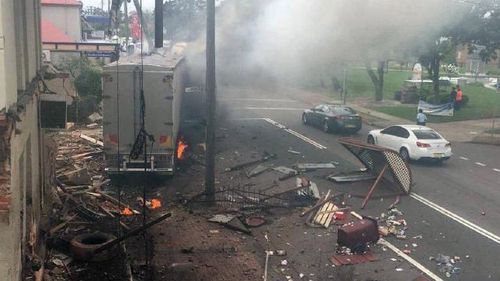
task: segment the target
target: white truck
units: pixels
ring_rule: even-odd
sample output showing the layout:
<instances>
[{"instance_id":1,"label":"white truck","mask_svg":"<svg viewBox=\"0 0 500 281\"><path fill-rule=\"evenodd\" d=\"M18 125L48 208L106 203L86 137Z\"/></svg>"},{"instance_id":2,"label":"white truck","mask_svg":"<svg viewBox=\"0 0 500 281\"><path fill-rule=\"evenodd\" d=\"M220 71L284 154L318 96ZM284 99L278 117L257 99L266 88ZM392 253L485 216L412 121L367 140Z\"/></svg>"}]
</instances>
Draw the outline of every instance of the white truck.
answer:
<instances>
[{"instance_id":1,"label":"white truck","mask_svg":"<svg viewBox=\"0 0 500 281\"><path fill-rule=\"evenodd\" d=\"M105 66L102 75L103 99L103 132L105 161L106 165L105 169L108 174L125 174L133 172L153 172L163 175L173 175L177 155L182 97L184 89L185 66L183 57L167 57L153 54L142 58L140 56L126 57ZM147 134L145 145L140 140L143 133Z\"/></svg>"}]
</instances>

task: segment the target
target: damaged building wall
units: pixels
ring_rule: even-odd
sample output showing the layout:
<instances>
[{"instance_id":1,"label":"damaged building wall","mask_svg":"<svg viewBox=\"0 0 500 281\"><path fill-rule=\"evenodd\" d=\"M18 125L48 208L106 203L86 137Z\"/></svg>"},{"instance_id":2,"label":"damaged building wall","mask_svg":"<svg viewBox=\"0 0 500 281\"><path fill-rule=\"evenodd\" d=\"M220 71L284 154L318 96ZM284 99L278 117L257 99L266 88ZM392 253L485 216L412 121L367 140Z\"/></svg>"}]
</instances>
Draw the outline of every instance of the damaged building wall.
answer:
<instances>
[{"instance_id":1,"label":"damaged building wall","mask_svg":"<svg viewBox=\"0 0 500 281\"><path fill-rule=\"evenodd\" d=\"M38 225L43 203L43 195L41 186L40 135L39 127L38 74L41 65L40 14L40 0L1 0L0 5L0 155L0 275L3 280L21 280L22 267L25 254L31 254L37 241Z\"/></svg>"}]
</instances>

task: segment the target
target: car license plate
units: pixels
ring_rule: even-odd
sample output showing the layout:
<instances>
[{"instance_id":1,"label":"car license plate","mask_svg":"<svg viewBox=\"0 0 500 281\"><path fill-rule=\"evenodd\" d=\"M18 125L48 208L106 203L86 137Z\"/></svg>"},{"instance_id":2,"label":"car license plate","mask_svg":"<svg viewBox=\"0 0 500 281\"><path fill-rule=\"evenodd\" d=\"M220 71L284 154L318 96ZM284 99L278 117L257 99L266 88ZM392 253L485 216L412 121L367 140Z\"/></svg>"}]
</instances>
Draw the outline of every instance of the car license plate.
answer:
<instances>
[{"instance_id":1,"label":"car license plate","mask_svg":"<svg viewBox=\"0 0 500 281\"><path fill-rule=\"evenodd\" d=\"M346 124L345 127L348 128L355 128L356 126L352 124Z\"/></svg>"},{"instance_id":2,"label":"car license plate","mask_svg":"<svg viewBox=\"0 0 500 281\"><path fill-rule=\"evenodd\" d=\"M444 157L444 153L433 153L433 156L436 157Z\"/></svg>"}]
</instances>

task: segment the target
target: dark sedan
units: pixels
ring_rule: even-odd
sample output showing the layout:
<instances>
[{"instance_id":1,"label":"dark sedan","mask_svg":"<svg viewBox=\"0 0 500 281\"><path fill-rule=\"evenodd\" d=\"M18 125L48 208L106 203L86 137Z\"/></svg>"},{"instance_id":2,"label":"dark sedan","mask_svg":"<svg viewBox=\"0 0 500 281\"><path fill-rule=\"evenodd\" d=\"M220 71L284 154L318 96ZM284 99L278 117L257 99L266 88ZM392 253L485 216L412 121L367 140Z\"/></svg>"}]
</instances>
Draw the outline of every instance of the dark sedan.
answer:
<instances>
[{"instance_id":1,"label":"dark sedan","mask_svg":"<svg viewBox=\"0 0 500 281\"><path fill-rule=\"evenodd\" d=\"M343 132L354 133L360 130L362 125L361 118L352 108L341 105L319 104L311 109L305 110L302 116L302 120L304 124L320 127L325 132Z\"/></svg>"}]
</instances>

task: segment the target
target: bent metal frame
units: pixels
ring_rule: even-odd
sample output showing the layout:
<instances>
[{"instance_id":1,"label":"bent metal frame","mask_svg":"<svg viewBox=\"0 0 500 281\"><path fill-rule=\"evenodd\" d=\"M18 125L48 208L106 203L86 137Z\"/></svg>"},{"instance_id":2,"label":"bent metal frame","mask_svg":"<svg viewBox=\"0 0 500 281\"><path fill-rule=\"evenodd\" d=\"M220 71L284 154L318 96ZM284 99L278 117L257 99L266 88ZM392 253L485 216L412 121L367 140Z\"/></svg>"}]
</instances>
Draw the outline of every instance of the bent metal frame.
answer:
<instances>
[{"instance_id":1,"label":"bent metal frame","mask_svg":"<svg viewBox=\"0 0 500 281\"><path fill-rule=\"evenodd\" d=\"M363 201L361 208L365 207L382 178L392 183L399 188L401 192L397 195L409 195L413 184L412 174L408 163L403 160L397 152L375 145L368 144L356 139L350 138L340 138L338 141L358 159L365 167L370 174L377 175L377 177Z\"/></svg>"}]
</instances>

